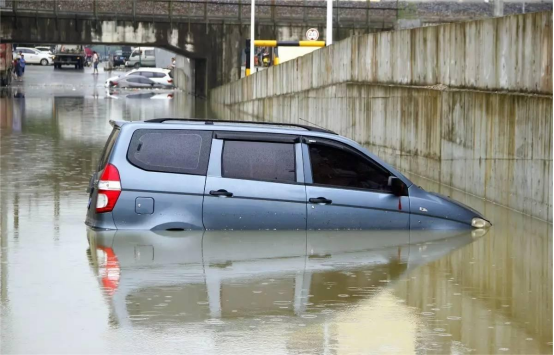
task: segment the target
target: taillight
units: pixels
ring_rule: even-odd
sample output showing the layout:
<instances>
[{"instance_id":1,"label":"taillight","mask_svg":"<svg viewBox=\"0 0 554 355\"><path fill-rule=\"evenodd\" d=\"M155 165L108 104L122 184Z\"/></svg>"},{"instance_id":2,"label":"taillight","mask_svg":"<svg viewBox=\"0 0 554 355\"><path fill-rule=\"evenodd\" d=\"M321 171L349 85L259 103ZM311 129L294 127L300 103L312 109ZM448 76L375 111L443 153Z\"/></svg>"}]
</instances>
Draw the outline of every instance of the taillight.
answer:
<instances>
[{"instance_id":1,"label":"taillight","mask_svg":"<svg viewBox=\"0 0 554 355\"><path fill-rule=\"evenodd\" d=\"M98 192L96 204L96 212L98 213L111 212L113 209L121 193L121 183L119 173L115 166L111 164L107 164L98 183Z\"/></svg>"},{"instance_id":2,"label":"taillight","mask_svg":"<svg viewBox=\"0 0 554 355\"><path fill-rule=\"evenodd\" d=\"M114 88L115 87L119 84L116 82L111 82L111 84Z\"/></svg>"},{"instance_id":3,"label":"taillight","mask_svg":"<svg viewBox=\"0 0 554 355\"><path fill-rule=\"evenodd\" d=\"M166 80L169 82L167 83L171 83L169 84L173 83L173 80L171 79Z\"/></svg>"}]
</instances>

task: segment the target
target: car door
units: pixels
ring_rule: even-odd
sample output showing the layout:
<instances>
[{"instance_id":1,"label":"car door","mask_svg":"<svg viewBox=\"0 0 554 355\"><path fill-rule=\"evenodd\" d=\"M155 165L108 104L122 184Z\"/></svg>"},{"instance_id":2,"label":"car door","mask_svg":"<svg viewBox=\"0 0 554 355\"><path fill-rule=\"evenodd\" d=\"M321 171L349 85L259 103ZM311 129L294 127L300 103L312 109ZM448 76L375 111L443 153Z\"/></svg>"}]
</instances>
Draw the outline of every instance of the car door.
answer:
<instances>
[{"instance_id":1,"label":"car door","mask_svg":"<svg viewBox=\"0 0 554 355\"><path fill-rule=\"evenodd\" d=\"M129 65L132 66L136 63L140 61L140 57L141 53L139 50L134 50L129 57Z\"/></svg>"},{"instance_id":2,"label":"car door","mask_svg":"<svg viewBox=\"0 0 554 355\"><path fill-rule=\"evenodd\" d=\"M140 77L136 76L132 76L127 78L126 78L121 82L120 87L124 88L127 87L141 87L140 79L142 79Z\"/></svg>"},{"instance_id":3,"label":"car door","mask_svg":"<svg viewBox=\"0 0 554 355\"><path fill-rule=\"evenodd\" d=\"M156 84L152 79L144 77L142 77L141 76L140 81L144 88L153 88L155 85Z\"/></svg>"},{"instance_id":4,"label":"car door","mask_svg":"<svg viewBox=\"0 0 554 355\"><path fill-rule=\"evenodd\" d=\"M306 214L304 176L302 167L301 146L297 136L248 132L217 132L213 141L204 195L203 216L204 227L209 230L304 230L306 226Z\"/></svg>"},{"instance_id":5,"label":"car door","mask_svg":"<svg viewBox=\"0 0 554 355\"><path fill-rule=\"evenodd\" d=\"M392 174L365 154L352 147L336 141L314 138L305 140L303 151L305 166L308 230L363 229L409 229L409 196L395 196L388 185Z\"/></svg>"},{"instance_id":6,"label":"car door","mask_svg":"<svg viewBox=\"0 0 554 355\"><path fill-rule=\"evenodd\" d=\"M169 85L169 83L166 78L166 74L161 72L153 72L152 75L151 80L161 85L165 85L165 86Z\"/></svg>"},{"instance_id":7,"label":"car door","mask_svg":"<svg viewBox=\"0 0 554 355\"><path fill-rule=\"evenodd\" d=\"M30 64L34 64L38 63L38 55L36 55L36 52L30 49L23 49L22 52L24 54L25 62Z\"/></svg>"},{"instance_id":8,"label":"car door","mask_svg":"<svg viewBox=\"0 0 554 355\"><path fill-rule=\"evenodd\" d=\"M154 73L150 71L146 70L142 70L140 73L141 76L148 79L153 80L154 76Z\"/></svg>"}]
</instances>

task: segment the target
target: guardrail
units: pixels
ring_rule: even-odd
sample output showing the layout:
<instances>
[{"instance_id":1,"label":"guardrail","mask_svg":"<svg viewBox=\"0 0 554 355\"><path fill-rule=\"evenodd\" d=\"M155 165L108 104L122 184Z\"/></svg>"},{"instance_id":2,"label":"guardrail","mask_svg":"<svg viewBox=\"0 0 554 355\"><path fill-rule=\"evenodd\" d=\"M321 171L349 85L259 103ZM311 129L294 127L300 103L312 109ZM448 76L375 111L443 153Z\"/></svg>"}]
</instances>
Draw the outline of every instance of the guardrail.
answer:
<instances>
[{"instance_id":1,"label":"guardrail","mask_svg":"<svg viewBox=\"0 0 554 355\"><path fill-rule=\"evenodd\" d=\"M0 7L3 12L8 11L16 13L50 13L55 15L68 14L78 14L96 16L114 16L147 17L172 21L189 20L193 19L207 21L216 20L244 22L249 23L251 0L0 0ZM326 0L256 0L256 19L261 22L296 22L325 23L326 17ZM396 19L398 14L398 1L372 2L368 1L336 0L334 4L334 14L335 26L339 26L343 23L357 24L363 27L376 22L381 23L385 19Z\"/></svg>"}]
</instances>

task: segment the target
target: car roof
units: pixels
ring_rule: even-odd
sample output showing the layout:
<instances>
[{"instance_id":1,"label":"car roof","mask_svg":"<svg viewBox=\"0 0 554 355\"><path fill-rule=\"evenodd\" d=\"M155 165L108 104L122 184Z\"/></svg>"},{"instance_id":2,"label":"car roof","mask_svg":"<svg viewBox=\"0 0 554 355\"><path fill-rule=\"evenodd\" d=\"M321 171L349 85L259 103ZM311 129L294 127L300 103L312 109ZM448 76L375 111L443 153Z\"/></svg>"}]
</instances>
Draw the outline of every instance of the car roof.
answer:
<instances>
[{"instance_id":1,"label":"car roof","mask_svg":"<svg viewBox=\"0 0 554 355\"><path fill-rule=\"evenodd\" d=\"M161 68L138 68L140 69L135 69L132 71L144 71L161 72L167 72L171 71L169 69Z\"/></svg>"},{"instance_id":2,"label":"car roof","mask_svg":"<svg viewBox=\"0 0 554 355\"><path fill-rule=\"evenodd\" d=\"M225 126L225 129L234 128L249 128L247 127L257 128L271 132L285 130L285 133L292 133L288 131L300 131L303 133L307 133L305 131L326 133L334 135L338 135L334 132L322 127L311 126L293 123L279 123L275 122L253 121L218 120L214 119L164 118L145 120L144 123L157 124L161 123L193 126L203 125L208 127L208 129L216 129L220 126Z\"/></svg>"},{"instance_id":3,"label":"car roof","mask_svg":"<svg viewBox=\"0 0 554 355\"><path fill-rule=\"evenodd\" d=\"M399 178L410 187L413 183L405 176L391 165L386 162L356 142L348 138L341 136L330 130L321 127L290 123L283 123L256 121L236 121L211 119L169 118L160 118L143 121L121 121L109 120L112 126L121 128L124 126L131 128L142 129L173 129L177 128L195 130L230 131L260 133L273 133L324 138L344 143L365 152L371 158L386 168Z\"/></svg>"}]
</instances>

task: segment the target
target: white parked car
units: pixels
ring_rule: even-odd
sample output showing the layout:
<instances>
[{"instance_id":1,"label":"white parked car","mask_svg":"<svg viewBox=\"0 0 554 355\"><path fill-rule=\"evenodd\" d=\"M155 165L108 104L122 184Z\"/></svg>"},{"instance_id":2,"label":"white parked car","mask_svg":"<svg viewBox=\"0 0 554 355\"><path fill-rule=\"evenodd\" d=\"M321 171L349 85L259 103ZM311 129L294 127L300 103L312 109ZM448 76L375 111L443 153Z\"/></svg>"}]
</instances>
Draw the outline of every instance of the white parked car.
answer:
<instances>
[{"instance_id":1,"label":"white parked car","mask_svg":"<svg viewBox=\"0 0 554 355\"><path fill-rule=\"evenodd\" d=\"M19 53L21 52L24 56L25 62L27 64L40 64L45 66L48 65L53 64L54 56L50 54L40 51L34 48L21 47L17 47L15 52L14 57L18 58L20 57Z\"/></svg>"},{"instance_id":2,"label":"white parked car","mask_svg":"<svg viewBox=\"0 0 554 355\"><path fill-rule=\"evenodd\" d=\"M113 81L117 81L120 77L137 76L141 76L146 77L157 83L169 86L173 86L173 79L171 75L171 71L167 69L159 68L140 68L138 69L132 70L120 76L112 77L106 80L105 87L110 87Z\"/></svg>"}]
</instances>

